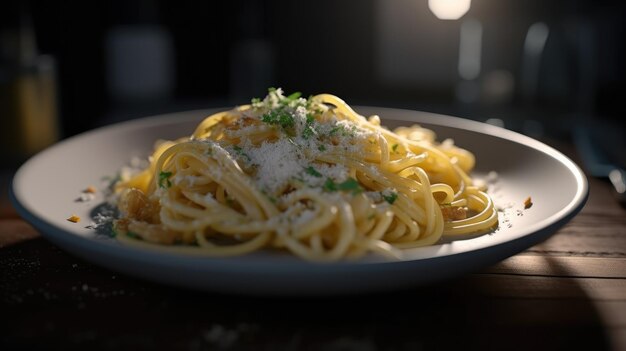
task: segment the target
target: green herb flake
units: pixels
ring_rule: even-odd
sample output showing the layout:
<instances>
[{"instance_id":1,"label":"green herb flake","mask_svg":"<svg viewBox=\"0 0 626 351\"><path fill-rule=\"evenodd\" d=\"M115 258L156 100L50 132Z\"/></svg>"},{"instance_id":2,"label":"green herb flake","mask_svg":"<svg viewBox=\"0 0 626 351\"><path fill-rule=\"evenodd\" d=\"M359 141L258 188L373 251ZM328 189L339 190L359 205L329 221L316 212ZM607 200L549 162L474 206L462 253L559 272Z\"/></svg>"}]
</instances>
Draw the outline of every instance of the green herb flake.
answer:
<instances>
[{"instance_id":1,"label":"green herb flake","mask_svg":"<svg viewBox=\"0 0 626 351\"><path fill-rule=\"evenodd\" d=\"M348 178L347 180L343 182L338 184L338 189L344 191L351 191L354 193L359 193L363 190L359 184L356 180L352 178Z\"/></svg>"},{"instance_id":2,"label":"green herb flake","mask_svg":"<svg viewBox=\"0 0 626 351\"><path fill-rule=\"evenodd\" d=\"M396 200L398 196L398 194L394 192L390 192L388 195L382 194L383 199L390 204L393 204Z\"/></svg>"},{"instance_id":3,"label":"green herb flake","mask_svg":"<svg viewBox=\"0 0 626 351\"><path fill-rule=\"evenodd\" d=\"M340 183L335 183L332 179L328 178L324 184L323 189L330 192L339 191L349 191L355 194L359 193L363 191L363 189L358 182L354 178L349 178L345 181Z\"/></svg>"},{"instance_id":4,"label":"green herb flake","mask_svg":"<svg viewBox=\"0 0 626 351\"><path fill-rule=\"evenodd\" d=\"M399 145L396 143L397 144L393 144L392 147L392 151L395 152L396 152L397 149Z\"/></svg>"},{"instance_id":5,"label":"green herb flake","mask_svg":"<svg viewBox=\"0 0 626 351\"><path fill-rule=\"evenodd\" d=\"M305 139L309 139L311 136L315 134L315 133L314 129L310 126L305 126L305 127L302 133L302 137Z\"/></svg>"},{"instance_id":6,"label":"green herb flake","mask_svg":"<svg viewBox=\"0 0 626 351\"><path fill-rule=\"evenodd\" d=\"M334 127L330 130L329 135L331 135L331 136L342 130L343 130L343 126L336 126Z\"/></svg>"},{"instance_id":7,"label":"green herb flake","mask_svg":"<svg viewBox=\"0 0 626 351\"><path fill-rule=\"evenodd\" d=\"M266 123L273 125L277 125L281 127L286 131L290 130L295 126L295 121L292 115L285 111L281 109L277 109L269 112L265 114L261 117L261 120Z\"/></svg>"},{"instance_id":8,"label":"green herb flake","mask_svg":"<svg viewBox=\"0 0 626 351\"><path fill-rule=\"evenodd\" d=\"M161 171L159 174L159 179L158 183L159 187L164 188L168 187L167 188L171 187L172 184L170 180L168 179L172 176L172 172L165 172ZM164 184L165 181L165 186Z\"/></svg>"},{"instance_id":9,"label":"green herb flake","mask_svg":"<svg viewBox=\"0 0 626 351\"><path fill-rule=\"evenodd\" d=\"M321 144L323 145L319 145L318 148L319 151L324 152L326 149L325 145Z\"/></svg>"},{"instance_id":10,"label":"green herb flake","mask_svg":"<svg viewBox=\"0 0 626 351\"><path fill-rule=\"evenodd\" d=\"M301 92L295 92L286 97L287 100L292 101L296 100L297 99L301 96Z\"/></svg>"},{"instance_id":11,"label":"green herb flake","mask_svg":"<svg viewBox=\"0 0 626 351\"><path fill-rule=\"evenodd\" d=\"M312 136L317 134L317 132L314 126L315 120L314 116L311 114L307 114L305 127L302 133L302 138L307 139Z\"/></svg>"},{"instance_id":12,"label":"green herb flake","mask_svg":"<svg viewBox=\"0 0 626 351\"><path fill-rule=\"evenodd\" d=\"M323 189L326 191L333 192L338 190L336 184L332 179L328 178L325 182L323 186Z\"/></svg>"},{"instance_id":13,"label":"green herb flake","mask_svg":"<svg viewBox=\"0 0 626 351\"><path fill-rule=\"evenodd\" d=\"M253 98L252 97L251 102L254 106L254 104L259 104L261 103L261 99L259 98Z\"/></svg>"},{"instance_id":14,"label":"green herb flake","mask_svg":"<svg viewBox=\"0 0 626 351\"><path fill-rule=\"evenodd\" d=\"M343 125L337 125L330 130L329 135L332 136L338 134L342 136L348 136L355 137L356 133L356 126L353 126L349 129L345 129L347 128Z\"/></svg>"},{"instance_id":15,"label":"green herb flake","mask_svg":"<svg viewBox=\"0 0 626 351\"><path fill-rule=\"evenodd\" d=\"M310 166L305 169L306 173L315 177L319 177L318 178L322 176L322 174L317 171L313 166Z\"/></svg>"}]
</instances>

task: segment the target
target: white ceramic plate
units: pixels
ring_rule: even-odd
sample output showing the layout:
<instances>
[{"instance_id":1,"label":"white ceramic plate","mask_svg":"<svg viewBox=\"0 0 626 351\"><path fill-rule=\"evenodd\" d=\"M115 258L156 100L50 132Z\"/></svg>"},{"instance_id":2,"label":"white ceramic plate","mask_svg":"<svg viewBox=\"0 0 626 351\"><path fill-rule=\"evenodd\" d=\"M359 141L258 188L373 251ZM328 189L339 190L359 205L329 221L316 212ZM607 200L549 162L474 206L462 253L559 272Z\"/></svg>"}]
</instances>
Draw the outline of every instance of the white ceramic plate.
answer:
<instances>
[{"instance_id":1,"label":"white ceramic plate","mask_svg":"<svg viewBox=\"0 0 626 351\"><path fill-rule=\"evenodd\" d=\"M356 111L364 115L379 114L388 127L417 123L436 131L439 139L453 138L458 145L475 153L477 161L476 175L485 175L492 170L498 173L497 181L491 187L496 205L502 208L499 229L491 234L407 251L405 261L387 262L371 257L354 262L323 264L308 263L285 254L264 252L233 258L192 257L139 248L125 246L88 228L93 209L104 200L99 192L91 202L74 201L87 186L101 184L102 177L113 175L134 156L147 157L156 139L170 139L190 134L200 119L217 110L185 112L136 120L100 128L65 140L34 156L19 169L13 180L11 196L18 211L47 238L66 250L89 261L125 273L164 283L212 291L275 295L296 294L316 295L388 290L396 288L429 283L479 269L517 253L545 239L574 216L584 206L588 191L586 179L578 167L561 153L533 139L498 127L452 117L414 111L357 106ZM75 213L83 219L78 223L71 223L65 219ZM523 200L532 196L533 207L523 210Z\"/></svg>"}]
</instances>

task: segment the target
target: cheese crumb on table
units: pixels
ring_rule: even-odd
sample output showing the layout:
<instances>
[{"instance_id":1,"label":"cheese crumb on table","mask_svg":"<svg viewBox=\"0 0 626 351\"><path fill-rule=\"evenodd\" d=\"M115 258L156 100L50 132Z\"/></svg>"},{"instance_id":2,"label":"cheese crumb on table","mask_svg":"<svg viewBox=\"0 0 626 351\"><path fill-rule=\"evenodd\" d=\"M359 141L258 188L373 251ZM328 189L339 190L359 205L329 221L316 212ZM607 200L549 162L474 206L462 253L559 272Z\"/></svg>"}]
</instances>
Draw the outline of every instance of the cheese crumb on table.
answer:
<instances>
[{"instance_id":1,"label":"cheese crumb on table","mask_svg":"<svg viewBox=\"0 0 626 351\"><path fill-rule=\"evenodd\" d=\"M72 215L68 218L66 219L69 221L73 223L78 223L80 221L80 217L76 215L72 214L74 215Z\"/></svg>"},{"instance_id":2,"label":"cheese crumb on table","mask_svg":"<svg viewBox=\"0 0 626 351\"><path fill-rule=\"evenodd\" d=\"M83 193L76 199L76 201L81 202L88 202L94 199L95 199L95 195L92 193L85 193L87 192Z\"/></svg>"},{"instance_id":3,"label":"cheese crumb on table","mask_svg":"<svg viewBox=\"0 0 626 351\"><path fill-rule=\"evenodd\" d=\"M531 198L530 196L526 198L524 202L524 209L530 209L528 208L532 207L533 203Z\"/></svg>"}]
</instances>

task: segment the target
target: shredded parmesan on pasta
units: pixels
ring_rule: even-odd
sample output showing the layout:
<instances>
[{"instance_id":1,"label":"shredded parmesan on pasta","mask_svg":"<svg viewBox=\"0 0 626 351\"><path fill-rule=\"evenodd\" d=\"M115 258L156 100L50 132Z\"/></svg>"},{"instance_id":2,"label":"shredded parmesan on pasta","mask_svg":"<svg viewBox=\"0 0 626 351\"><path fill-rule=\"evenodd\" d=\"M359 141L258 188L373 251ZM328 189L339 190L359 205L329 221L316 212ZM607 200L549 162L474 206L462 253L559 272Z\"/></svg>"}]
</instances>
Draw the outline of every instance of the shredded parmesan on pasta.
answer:
<instances>
[{"instance_id":1,"label":"shredded parmesan on pasta","mask_svg":"<svg viewBox=\"0 0 626 351\"><path fill-rule=\"evenodd\" d=\"M228 256L244 254L268 247L279 248L308 260L327 261L358 257L371 252L379 252L398 258L398 250L434 244L443 237L491 230L498 224L497 214L488 195L480 190L469 175L476 159L470 152L460 148L450 139L438 144L434 132L418 126L400 127L393 132L381 127L379 116L362 117L335 95L323 94L304 99L297 92L286 97L281 89L271 89L264 99L253 99L251 104L215 114L202 121L190 137L158 144L148 163L139 173L128 171L116 188L122 217L114 224L120 241L135 245L157 245L163 249L209 256Z\"/></svg>"}]
</instances>

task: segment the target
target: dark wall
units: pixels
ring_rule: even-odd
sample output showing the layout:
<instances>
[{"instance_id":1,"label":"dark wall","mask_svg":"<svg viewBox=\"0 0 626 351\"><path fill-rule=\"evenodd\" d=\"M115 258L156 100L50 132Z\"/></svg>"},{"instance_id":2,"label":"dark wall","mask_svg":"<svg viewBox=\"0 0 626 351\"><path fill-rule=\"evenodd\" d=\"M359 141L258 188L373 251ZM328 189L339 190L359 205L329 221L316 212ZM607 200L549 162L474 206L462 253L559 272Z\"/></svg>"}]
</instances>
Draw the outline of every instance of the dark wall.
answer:
<instances>
[{"instance_id":1,"label":"dark wall","mask_svg":"<svg viewBox=\"0 0 626 351\"><path fill-rule=\"evenodd\" d=\"M335 93L352 103L406 107L454 114L476 119L501 118L520 128L529 114L559 134L571 114L597 115L610 122L619 121L624 111L624 6L621 1L530 1L496 0L473 1L469 13L459 21L440 21L431 14L425 0L386 2L415 11L396 20L406 22L406 31L392 37L384 37L390 31L381 26L397 19L381 17L385 9L382 1L367 0L337 1L277 1L243 0L215 3L208 1L166 1L162 0L85 2L52 0L2 3L2 30L18 28L25 18L30 20L35 31L39 53L49 54L56 60L61 136L69 136L96 126L136 116L193 108L242 103L263 93L268 86L280 86L289 91L302 91L305 95L323 92ZM135 39L155 42L149 51L128 52L126 59L150 57L150 50L164 56L157 68L140 67L143 74L164 84L160 90L139 96L116 88L115 84L125 84L139 91L147 87L133 85L132 70L112 73L111 46L123 53L124 33ZM479 94L473 101L459 101L460 79L456 71L460 27L464 19L475 19L482 24L481 74L467 85ZM525 91L524 43L529 27L538 22L546 24L551 32L541 59L531 96ZM381 50L390 39L397 49L397 73L393 58L383 60ZM504 88L502 97L490 90ZM148 28L148 34L137 32L136 28ZM415 66L406 68L413 61Z\"/></svg>"}]
</instances>

